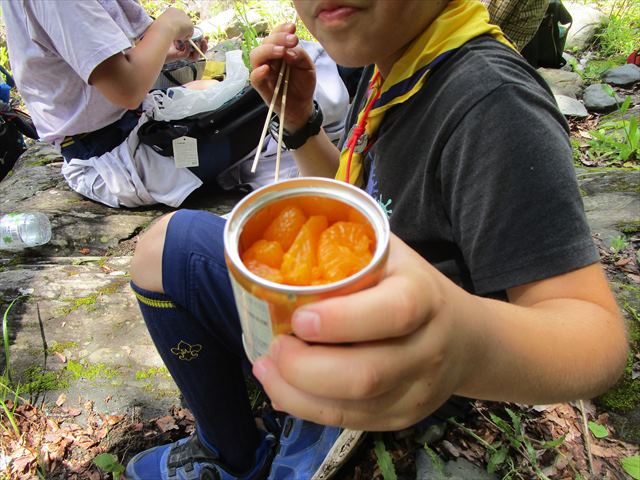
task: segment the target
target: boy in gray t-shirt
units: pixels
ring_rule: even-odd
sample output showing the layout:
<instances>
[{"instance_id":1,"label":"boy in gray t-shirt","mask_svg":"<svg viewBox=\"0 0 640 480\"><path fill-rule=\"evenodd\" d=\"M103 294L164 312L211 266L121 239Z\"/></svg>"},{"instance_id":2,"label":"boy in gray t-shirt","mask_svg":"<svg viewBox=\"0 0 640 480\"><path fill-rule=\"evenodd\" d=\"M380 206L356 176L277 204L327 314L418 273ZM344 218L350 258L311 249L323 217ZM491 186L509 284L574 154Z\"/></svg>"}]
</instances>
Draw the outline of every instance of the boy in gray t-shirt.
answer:
<instances>
[{"instance_id":1,"label":"boy in gray t-shirt","mask_svg":"<svg viewBox=\"0 0 640 480\"><path fill-rule=\"evenodd\" d=\"M223 220L206 212L182 210L163 217L140 238L131 266L132 283L151 336L199 424L194 437L139 453L127 464L128 479L173 478L207 472L222 479L256 479L287 480L328 479L361 437L360 432L403 429L436 412L452 396L524 403L549 403L596 396L614 383L624 367L627 352L624 323L598 261L577 188L566 124L544 82L516 51L479 2L466 0L346 1L294 0L300 18L339 65L369 66L354 98L340 151L318 127L319 110L311 98L316 76L308 56L299 46L294 24L281 25L252 54L252 84L270 102L282 60L290 66L284 141L292 149L303 175L335 177L363 188L386 210L393 234L385 277L374 287L300 307L292 314L293 335L279 335L250 368L277 410L287 413L274 455L273 438L256 429L244 383L242 333L223 254Z\"/></svg>"}]
</instances>

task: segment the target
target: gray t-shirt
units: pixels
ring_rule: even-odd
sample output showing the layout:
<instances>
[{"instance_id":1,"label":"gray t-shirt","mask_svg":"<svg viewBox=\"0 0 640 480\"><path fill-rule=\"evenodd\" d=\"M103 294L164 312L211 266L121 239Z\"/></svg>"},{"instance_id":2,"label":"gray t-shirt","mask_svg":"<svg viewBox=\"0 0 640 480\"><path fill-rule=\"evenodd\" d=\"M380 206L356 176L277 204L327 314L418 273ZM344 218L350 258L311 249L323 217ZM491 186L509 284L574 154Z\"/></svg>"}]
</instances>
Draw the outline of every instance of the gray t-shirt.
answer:
<instances>
[{"instance_id":1,"label":"gray t-shirt","mask_svg":"<svg viewBox=\"0 0 640 480\"><path fill-rule=\"evenodd\" d=\"M97 130L118 120L126 110L109 102L98 90L87 83L94 68L111 56L132 47L134 39L138 39L153 21L136 0L67 0L63 1L27 0L2 0L2 11L7 29L7 41L11 66L19 91L27 106L42 140L57 143L64 137Z\"/></svg>"},{"instance_id":2,"label":"gray t-shirt","mask_svg":"<svg viewBox=\"0 0 640 480\"><path fill-rule=\"evenodd\" d=\"M505 289L570 271L598 261L598 256L587 225L573 167L567 126L543 80L519 55L490 38L482 37L467 43L437 68L420 92L409 100L387 112L367 162L367 190L389 213L392 231L450 278L470 292L503 297ZM354 104L361 103L366 84L363 80ZM351 112L347 125L353 125L357 108Z\"/></svg>"}]
</instances>

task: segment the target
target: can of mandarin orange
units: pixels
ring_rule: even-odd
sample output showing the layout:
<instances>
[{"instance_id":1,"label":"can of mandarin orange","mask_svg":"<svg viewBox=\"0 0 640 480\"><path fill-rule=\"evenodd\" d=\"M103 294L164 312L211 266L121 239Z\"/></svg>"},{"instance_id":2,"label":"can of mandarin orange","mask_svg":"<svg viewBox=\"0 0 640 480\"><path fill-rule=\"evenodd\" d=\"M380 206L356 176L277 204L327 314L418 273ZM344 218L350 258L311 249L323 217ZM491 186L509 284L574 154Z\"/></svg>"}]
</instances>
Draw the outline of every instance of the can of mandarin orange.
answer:
<instances>
[{"instance_id":1,"label":"can of mandarin orange","mask_svg":"<svg viewBox=\"0 0 640 480\"><path fill-rule=\"evenodd\" d=\"M374 285L382 278L388 257L390 232L387 215L378 203L365 192L344 182L323 178L307 177L281 181L256 190L241 200L230 213L224 232L225 257L242 328L245 351L252 362L267 352L272 339L278 334L292 334L291 319L294 310L303 305L331 297L348 294Z\"/></svg>"}]
</instances>

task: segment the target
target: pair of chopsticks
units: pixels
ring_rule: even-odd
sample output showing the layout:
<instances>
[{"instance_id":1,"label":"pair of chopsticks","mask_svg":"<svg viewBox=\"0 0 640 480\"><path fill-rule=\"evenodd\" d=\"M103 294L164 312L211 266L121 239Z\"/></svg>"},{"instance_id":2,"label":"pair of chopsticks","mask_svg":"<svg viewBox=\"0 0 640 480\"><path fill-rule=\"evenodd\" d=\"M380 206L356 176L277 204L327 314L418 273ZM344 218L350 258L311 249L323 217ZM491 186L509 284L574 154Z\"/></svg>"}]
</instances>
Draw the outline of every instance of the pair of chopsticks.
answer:
<instances>
[{"instance_id":1,"label":"pair of chopsticks","mask_svg":"<svg viewBox=\"0 0 640 480\"><path fill-rule=\"evenodd\" d=\"M284 78L284 83L283 92L281 101L280 116L275 172L275 182L279 181L279 174L282 149L282 139L283 135L288 83L290 68L283 58L274 92L260 138L256 153L251 169L251 173L255 173L267 131L276 101Z\"/></svg>"},{"instance_id":2,"label":"pair of chopsticks","mask_svg":"<svg viewBox=\"0 0 640 480\"><path fill-rule=\"evenodd\" d=\"M283 58L281 64L273 95L270 104L259 142L251 169L251 173L255 173L272 114L274 109L275 103L278 97L283 81L284 83L282 94L280 110L280 118L278 135L278 139L275 170L274 181L278 183L283 142L282 140L284 132L285 114L290 71L290 67ZM292 21L295 24L297 17L297 12Z\"/></svg>"}]
</instances>

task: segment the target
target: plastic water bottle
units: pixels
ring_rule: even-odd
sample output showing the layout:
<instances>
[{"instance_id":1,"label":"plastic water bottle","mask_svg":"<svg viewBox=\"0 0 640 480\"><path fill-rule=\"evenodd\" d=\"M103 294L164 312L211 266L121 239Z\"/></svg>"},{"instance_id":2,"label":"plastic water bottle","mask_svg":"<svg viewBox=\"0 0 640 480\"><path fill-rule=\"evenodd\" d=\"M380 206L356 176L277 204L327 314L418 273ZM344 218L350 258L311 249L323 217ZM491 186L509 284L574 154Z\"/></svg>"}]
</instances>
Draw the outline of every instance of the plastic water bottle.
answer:
<instances>
[{"instance_id":1,"label":"plastic water bottle","mask_svg":"<svg viewBox=\"0 0 640 480\"><path fill-rule=\"evenodd\" d=\"M51 225L46 215L39 212L29 212L27 213L11 213L0 215L0 250L20 250L27 247L31 247L45 244L49 242L51 238Z\"/></svg>"}]
</instances>

